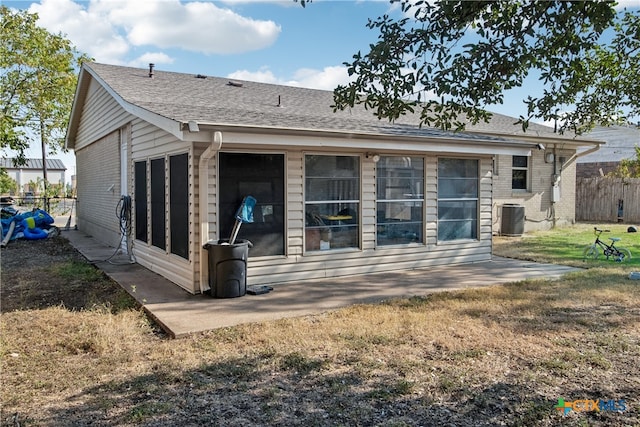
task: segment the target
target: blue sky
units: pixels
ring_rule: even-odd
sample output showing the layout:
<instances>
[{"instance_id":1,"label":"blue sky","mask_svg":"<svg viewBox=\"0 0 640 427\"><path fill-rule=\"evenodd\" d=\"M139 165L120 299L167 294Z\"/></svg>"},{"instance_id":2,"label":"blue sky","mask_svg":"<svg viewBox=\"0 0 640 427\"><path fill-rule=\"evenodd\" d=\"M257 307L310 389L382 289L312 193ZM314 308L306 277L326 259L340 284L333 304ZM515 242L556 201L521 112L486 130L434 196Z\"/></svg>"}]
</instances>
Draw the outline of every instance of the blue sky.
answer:
<instances>
[{"instance_id":1,"label":"blue sky","mask_svg":"<svg viewBox=\"0 0 640 427\"><path fill-rule=\"evenodd\" d=\"M65 34L79 50L86 53L98 62L147 68L150 62L155 63L157 70L191 73L329 90L349 80L343 63L351 60L353 54L360 50L367 53L368 44L377 40L377 32L366 27L367 20L386 14L398 18L402 12L387 1L361 0L315 0L304 9L292 0L239 0L217 1L143 0L100 0L82 1L62 0L18 1L4 0L3 4L15 9L24 9L40 14L39 25L52 32ZM492 111L516 117L527 112L522 101L537 82L532 80L523 88L511 91L506 97L504 105L496 106ZM68 175L75 173L75 160L72 153L54 155L62 160L68 168ZM40 148L31 148L27 153L27 157L41 157ZM639 6L640 0L623 1L623 6Z\"/></svg>"}]
</instances>

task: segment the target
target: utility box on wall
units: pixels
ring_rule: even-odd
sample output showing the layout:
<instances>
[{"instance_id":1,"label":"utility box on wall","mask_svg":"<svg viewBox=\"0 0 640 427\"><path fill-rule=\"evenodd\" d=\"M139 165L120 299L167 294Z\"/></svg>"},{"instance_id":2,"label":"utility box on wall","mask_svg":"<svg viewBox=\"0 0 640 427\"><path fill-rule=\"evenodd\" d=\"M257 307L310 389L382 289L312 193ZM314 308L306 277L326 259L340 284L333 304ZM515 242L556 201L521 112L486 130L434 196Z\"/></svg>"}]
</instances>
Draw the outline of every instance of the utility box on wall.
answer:
<instances>
[{"instance_id":1,"label":"utility box on wall","mask_svg":"<svg viewBox=\"0 0 640 427\"><path fill-rule=\"evenodd\" d=\"M555 203L560 201L560 186L558 185L554 185L552 186L551 197L551 202Z\"/></svg>"},{"instance_id":2,"label":"utility box on wall","mask_svg":"<svg viewBox=\"0 0 640 427\"><path fill-rule=\"evenodd\" d=\"M525 210L524 206L513 204L504 204L502 207L501 235L508 236L522 236L524 229Z\"/></svg>"}]
</instances>

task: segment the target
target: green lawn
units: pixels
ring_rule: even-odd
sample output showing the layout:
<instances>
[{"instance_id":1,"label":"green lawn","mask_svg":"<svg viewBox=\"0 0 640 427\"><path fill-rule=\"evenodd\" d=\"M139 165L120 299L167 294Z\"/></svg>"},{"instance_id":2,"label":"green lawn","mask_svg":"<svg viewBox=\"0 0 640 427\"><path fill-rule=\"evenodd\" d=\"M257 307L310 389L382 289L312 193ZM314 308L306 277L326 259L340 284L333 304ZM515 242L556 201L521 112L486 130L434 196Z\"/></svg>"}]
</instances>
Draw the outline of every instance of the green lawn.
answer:
<instances>
[{"instance_id":1,"label":"green lawn","mask_svg":"<svg viewBox=\"0 0 640 427\"><path fill-rule=\"evenodd\" d=\"M509 257L544 262L562 264L586 268L599 267L608 268L637 269L640 264L640 233L627 233L628 224L577 224L570 227L557 228L552 230L528 233L521 237L494 237L494 254ZM617 237L621 239L615 246L628 248L632 255L631 260L624 262L622 266L611 258L608 260L601 254L597 260L583 260L583 249L595 241L594 229L595 225L600 229L611 230L601 234L601 240L611 244L610 237Z\"/></svg>"}]
</instances>

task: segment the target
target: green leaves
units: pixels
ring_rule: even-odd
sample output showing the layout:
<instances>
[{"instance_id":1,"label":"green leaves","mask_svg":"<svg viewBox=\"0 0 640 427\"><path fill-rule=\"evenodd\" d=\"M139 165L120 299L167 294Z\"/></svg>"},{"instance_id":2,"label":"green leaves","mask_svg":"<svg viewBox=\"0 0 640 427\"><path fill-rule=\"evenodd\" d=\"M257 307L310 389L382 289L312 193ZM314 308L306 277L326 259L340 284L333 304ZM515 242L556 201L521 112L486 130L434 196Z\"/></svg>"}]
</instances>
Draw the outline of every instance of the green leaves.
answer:
<instances>
[{"instance_id":1,"label":"green leaves","mask_svg":"<svg viewBox=\"0 0 640 427\"><path fill-rule=\"evenodd\" d=\"M459 129L464 121L476 122L490 117L483 109L503 102L505 92L516 87L521 87L529 76L537 76L544 85L543 93L533 93L524 101L530 114L522 120L524 128L532 118L557 118L559 109L570 111L561 117L559 131L570 129L580 133L600 123L609 123L640 114L640 91L637 74L640 45L640 17L637 11L617 14L610 2L566 2L454 1L418 2L398 0L407 18L395 20L386 15L369 22L368 27L379 32L377 43L371 45L369 54L357 54L348 65L350 75L356 75L355 81L334 91L334 109L363 104L381 118L392 120L416 108L422 108L421 124L449 129Z\"/></svg>"},{"instance_id":2,"label":"green leaves","mask_svg":"<svg viewBox=\"0 0 640 427\"><path fill-rule=\"evenodd\" d=\"M635 159L630 158L621 160L619 164L615 169L607 175L611 177L626 178L640 178L640 146L635 146L636 155Z\"/></svg>"},{"instance_id":3,"label":"green leaves","mask_svg":"<svg viewBox=\"0 0 640 427\"><path fill-rule=\"evenodd\" d=\"M53 35L43 28L37 26L37 15L22 11L15 12L4 6L0 6L2 21L0 28L0 94L0 148L16 150L21 158L34 134L54 152L63 148L63 140L74 94L76 81L75 68L88 57L76 51L69 41L61 35Z\"/></svg>"}]
</instances>

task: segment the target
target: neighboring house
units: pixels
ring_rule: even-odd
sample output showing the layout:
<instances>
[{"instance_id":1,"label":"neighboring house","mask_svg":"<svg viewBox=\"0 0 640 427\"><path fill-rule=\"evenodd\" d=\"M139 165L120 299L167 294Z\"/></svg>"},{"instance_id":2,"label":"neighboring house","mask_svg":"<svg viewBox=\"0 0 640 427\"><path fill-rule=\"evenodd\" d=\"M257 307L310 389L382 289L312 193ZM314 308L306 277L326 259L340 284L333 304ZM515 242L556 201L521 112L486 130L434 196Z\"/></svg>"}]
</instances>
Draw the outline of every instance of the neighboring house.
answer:
<instances>
[{"instance_id":1,"label":"neighboring house","mask_svg":"<svg viewBox=\"0 0 640 427\"><path fill-rule=\"evenodd\" d=\"M635 147L640 146L640 128L632 125L624 126L596 127L586 136L595 139L607 142L598 152L586 155L578 159L576 175L579 178L586 178L602 176L616 169L620 161L624 159L636 159L636 154Z\"/></svg>"},{"instance_id":2,"label":"neighboring house","mask_svg":"<svg viewBox=\"0 0 640 427\"><path fill-rule=\"evenodd\" d=\"M10 177L15 180L18 185L18 195L22 195L26 192L36 192L38 188L31 188L30 182L36 183L39 180L43 179L43 159L26 159L26 165L16 166L12 158L4 158L0 160L0 168L6 169ZM65 179L66 167L60 159L46 159L47 179L49 183L56 184L65 184Z\"/></svg>"},{"instance_id":3,"label":"neighboring house","mask_svg":"<svg viewBox=\"0 0 640 427\"><path fill-rule=\"evenodd\" d=\"M249 284L275 283L490 260L496 212L495 187L512 181L511 158L519 160L516 181L531 182L531 194L542 204L549 198L550 187L537 195L539 181L549 180L554 168L543 160L545 154L556 152L556 173L573 173L575 146L596 144L551 134L523 136L510 118L485 131L456 133L415 126L415 117L404 117L393 123L379 120L361 107L333 113L332 92L159 71L86 63L81 70L66 139L67 148L76 150L78 189L77 227L112 246L128 244L140 264L164 276L192 293L208 290L207 252L202 244L230 237L235 220L234 215L244 196L251 195L257 199L253 223L242 225L238 238L252 241L247 269ZM122 243L116 209L123 195L132 197L132 231L128 242ZM573 187L563 188L562 198L570 199ZM520 166L520 158L527 159L527 166ZM549 148L537 150L539 143Z\"/></svg>"}]
</instances>

